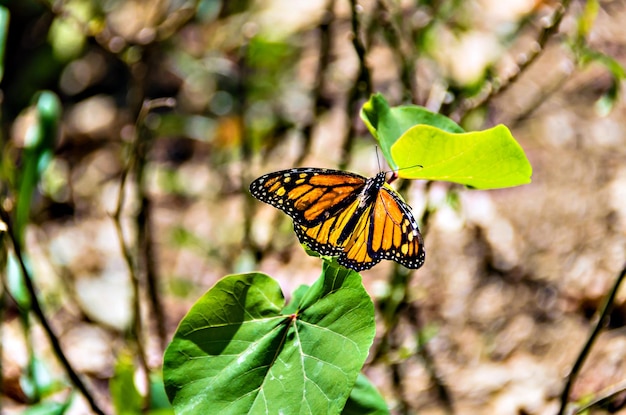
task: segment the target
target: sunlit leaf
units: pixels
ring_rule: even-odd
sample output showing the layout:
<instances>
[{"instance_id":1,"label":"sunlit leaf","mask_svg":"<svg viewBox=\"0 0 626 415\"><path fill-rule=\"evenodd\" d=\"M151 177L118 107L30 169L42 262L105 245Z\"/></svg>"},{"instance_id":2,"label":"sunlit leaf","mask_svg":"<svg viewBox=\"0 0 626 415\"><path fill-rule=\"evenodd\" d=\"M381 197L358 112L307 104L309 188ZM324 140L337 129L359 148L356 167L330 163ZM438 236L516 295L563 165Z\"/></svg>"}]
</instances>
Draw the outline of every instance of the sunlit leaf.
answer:
<instances>
[{"instance_id":1,"label":"sunlit leaf","mask_svg":"<svg viewBox=\"0 0 626 415\"><path fill-rule=\"evenodd\" d=\"M505 126L500 125L484 131L454 134L426 125L418 125L410 129L392 146L391 155L400 168L398 175L404 178L449 181L480 189L492 189L531 183L532 168L522 149ZM422 167L402 169L418 165Z\"/></svg>"},{"instance_id":2,"label":"sunlit leaf","mask_svg":"<svg viewBox=\"0 0 626 415\"><path fill-rule=\"evenodd\" d=\"M216 413L225 414L252 413L296 413L325 414L339 413L344 406L366 357L374 335L374 309L370 298L363 288L359 274L325 264L321 278L302 297L302 301L294 314L283 314L284 298L277 282L264 274L254 273L229 276L221 280L196 303L182 321L164 356L164 376L166 392L178 414Z\"/></svg>"},{"instance_id":3,"label":"sunlit leaf","mask_svg":"<svg viewBox=\"0 0 626 415\"><path fill-rule=\"evenodd\" d=\"M578 37L582 39L589 35L596 19L600 9L600 5L598 0L587 0L583 11L578 20Z\"/></svg>"},{"instance_id":4,"label":"sunlit leaf","mask_svg":"<svg viewBox=\"0 0 626 415\"><path fill-rule=\"evenodd\" d=\"M415 125L424 124L434 126L446 131L454 133L460 133L465 131L453 121L445 116L431 112L424 108L415 105L405 106L390 107L384 97L380 94L374 94L362 107L360 115L371 133L377 140L385 158L393 170L399 168L391 156L391 147L402 134Z\"/></svg>"},{"instance_id":5,"label":"sunlit leaf","mask_svg":"<svg viewBox=\"0 0 626 415\"><path fill-rule=\"evenodd\" d=\"M53 20L48 33L49 38L49 42L52 47L55 57L63 61L68 61L78 56L85 46L87 38L84 32L93 14L93 10L92 3L88 1L79 1L71 0L64 3L64 13Z\"/></svg>"}]
</instances>

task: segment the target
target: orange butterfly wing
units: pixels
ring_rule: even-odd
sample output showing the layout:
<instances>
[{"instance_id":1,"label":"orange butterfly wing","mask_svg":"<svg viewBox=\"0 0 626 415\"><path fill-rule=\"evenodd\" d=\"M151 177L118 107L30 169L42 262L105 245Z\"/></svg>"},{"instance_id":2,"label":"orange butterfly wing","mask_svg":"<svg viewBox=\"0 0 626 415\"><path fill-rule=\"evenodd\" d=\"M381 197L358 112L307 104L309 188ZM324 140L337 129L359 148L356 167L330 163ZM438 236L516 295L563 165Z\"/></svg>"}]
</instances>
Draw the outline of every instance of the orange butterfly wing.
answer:
<instances>
[{"instance_id":1,"label":"orange butterfly wing","mask_svg":"<svg viewBox=\"0 0 626 415\"><path fill-rule=\"evenodd\" d=\"M300 240L315 251L323 255L338 256L338 262L346 267L357 270L368 269L380 261L369 255L367 246L370 232L369 213L371 206L367 206L366 211L362 214L356 215L360 204L360 200L355 200L352 204L336 215L313 227L308 227L294 223L294 229Z\"/></svg>"},{"instance_id":2,"label":"orange butterfly wing","mask_svg":"<svg viewBox=\"0 0 626 415\"><path fill-rule=\"evenodd\" d=\"M393 260L409 268L414 269L421 267L425 259L425 253L423 240L416 221L413 216L410 208L390 186L386 185L379 190L376 202L373 208L371 223L371 240L369 247L373 255L384 259Z\"/></svg>"},{"instance_id":3,"label":"orange butterfly wing","mask_svg":"<svg viewBox=\"0 0 626 415\"><path fill-rule=\"evenodd\" d=\"M317 224L336 214L356 199L359 193L366 183L366 178L355 174L337 170L310 168L298 168L270 173L260 177L251 183L250 192L254 197L283 211L293 218L296 223L312 226Z\"/></svg>"},{"instance_id":4,"label":"orange butterfly wing","mask_svg":"<svg viewBox=\"0 0 626 415\"><path fill-rule=\"evenodd\" d=\"M354 216L359 206L360 200L356 201L339 214L314 227L309 228L297 224L293 225L300 240L322 255L338 256L338 262L342 265L358 271L368 269L384 259L395 261L411 269L417 269L423 265L425 258L423 240L409 207L394 190L386 185L378 190L375 198L359 216ZM348 239L341 238L351 218L358 218L352 229Z\"/></svg>"}]
</instances>

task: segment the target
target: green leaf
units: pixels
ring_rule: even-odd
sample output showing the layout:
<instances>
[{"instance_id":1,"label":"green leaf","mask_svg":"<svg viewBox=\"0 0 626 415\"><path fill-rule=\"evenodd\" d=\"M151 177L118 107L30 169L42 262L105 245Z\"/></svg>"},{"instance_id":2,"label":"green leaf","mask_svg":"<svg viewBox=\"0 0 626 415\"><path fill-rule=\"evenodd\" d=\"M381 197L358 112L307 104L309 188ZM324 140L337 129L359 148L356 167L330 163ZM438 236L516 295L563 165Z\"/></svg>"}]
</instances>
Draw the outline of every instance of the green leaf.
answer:
<instances>
[{"instance_id":1,"label":"green leaf","mask_svg":"<svg viewBox=\"0 0 626 415\"><path fill-rule=\"evenodd\" d=\"M626 78L626 71L620 62L614 58L601 52L592 49L585 46L581 46L576 50L580 64L584 65L588 65L591 63L597 63L607 68L616 80L622 80Z\"/></svg>"},{"instance_id":2,"label":"green leaf","mask_svg":"<svg viewBox=\"0 0 626 415\"><path fill-rule=\"evenodd\" d=\"M586 37L590 34L600 9L600 5L598 0L587 0L585 3L584 11L579 17L578 21L577 36L581 42Z\"/></svg>"},{"instance_id":3,"label":"green leaf","mask_svg":"<svg viewBox=\"0 0 626 415\"><path fill-rule=\"evenodd\" d=\"M54 92L48 91L43 91L38 95L36 105L38 116L38 125L34 143L30 143L29 147L38 147L38 151L41 153L54 150L62 111L62 105L58 97ZM46 166L40 166L39 172L40 174Z\"/></svg>"},{"instance_id":4,"label":"green leaf","mask_svg":"<svg viewBox=\"0 0 626 415\"><path fill-rule=\"evenodd\" d=\"M30 300L30 295L26 287L21 267L17 258L13 252L9 252L6 265L7 281L8 289L15 300L24 310L29 310L31 305Z\"/></svg>"},{"instance_id":5,"label":"green leaf","mask_svg":"<svg viewBox=\"0 0 626 415\"><path fill-rule=\"evenodd\" d=\"M4 58L6 46L6 42L8 33L9 21L10 14L8 9L4 7L0 6L0 81L2 80L4 72Z\"/></svg>"},{"instance_id":6,"label":"green leaf","mask_svg":"<svg viewBox=\"0 0 626 415\"><path fill-rule=\"evenodd\" d=\"M484 131L454 134L426 125L419 125L410 129L392 146L391 155L400 168L398 175L404 178L449 181L480 189L495 189L531 183L532 168L522 149L505 126L500 125ZM418 165L423 167L408 168Z\"/></svg>"},{"instance_id":7,"label":"green leaf","mask_svg":"<svg viewBox=\"0 0 626 415\"><path fill-rule=\"evenodd\" d=\"M170 415L174 414L173 408L171 406L165 391L163 379L161 375L162 374L152 373L150 375L150 407L149 414L154 415Z\"/></svg>"},{"instance_id":8,"label":"green leaf","mask_svg":"<svg viewBox=\"0 0 626 415\"><path fill-rule=\"evenodd\" d=\"M585 45L580 45L575 48L580 65L587 65L594 63L602 65L611 73L612 77L610 86L604 94L596 101L594 107L599 116L606 116L612 111L616 104L620 102L621 96L621 83L626 77L626 70L619 61L608 55L590 48Z\"/></svg>"},{"instance_id":9,"label":"green leaf","mask_svg":"<svg viewBox=\"0 0 626 415\"><path fill-rule=\"evenodd\" d=\"M37 114L37 121L27 132L26 146L23 156L23 166L19 182L19 192L16 207L15 232L19 243L23 243L25 227L29 217L32 196L41 178L42 174L52 158L58 132L58 125L61 115L61 104L59 99L53 92L43 91L38 96L36 104Z\"/></svg>"},{"instance_id":10,"label":"green leaf","mask_svg":"<svg viewBox=\"0 0 626 415\"><path fill-rule=\"evenodd\" d=\"M28 364L28 370L22 373L20 380L20 385L25 394L33 401L38 401L43 398L51 395L57 392L66 386L61 382L53 377L46 361L30 353Z\"/></svg>"},{"instance_id":11,"label":"green leaf","mask_svg":"<svg viewBox=\"0 0 626 415\"><path fill-rule=\"evenodd\" d=\"M177 414L215 413L226 414L253 413L292 413L329 414L341 412L366 357L374 335L374 309L370 298L363 287L358 273L341 269L325 264L322 276L302 297L302 302L294 314L281 314L285 299L277 282L265 274L252 273L229 276L221 280L195 304L181 322L173 340L166 350L163 367L165 388Z\"/></svg>"},{"instance_id":12,"label":"green leaf","mask_svg":"<svg viewBox=\"0 0 626 415\"><path fill-rule=\"evenodd\" d=\"M381 415L390 413L385 401L378 391L365 375L359 374L357 381L343 410L341 415L364 415L368 414Z\"/></svg>"},{"instance_id":13,"label":"green leaf","mask_svg":"<svg viewBox=\"0 0 626 415\"><path fill-rule=\"evenodd\" d=\"M620 101L620 83L614 77L609 88L595 103L594 108L596 112L599 116L604 117L610 114L611 112Z\"/></svg>"},{"instance_id":14,"label":"green leaf","mask_svg":"<svg viewBox=\"0 0 626 415\"><path fill-rule=\"evenodd\" d=\"M131 354L127 352L123 352L119 354L115 367L114 377L110 380L109 386L114 408L119 415L132 414L138 414L142 412L143 399L136 387L134 380L135 368L133 363L133 359Z\"/></svg>"},{"instance_id":15,"label":"green leaf","mask_svg":"<svg viewBox=\"0 0 626 415\"><path fill-rule=\"evenodd\" d=\"M282 310L282 314L292 314L296 312L304 296L308 291L310 287L306 285L301 285L293 292L291 300Z\"/></svg>"},{"instance_id":16,"label":"green leaf","mask_svg":"<svg viewBox=\"0 0 626 415\"><path fill-rule=\"evenodd\" d=\"M71 403L71 399L68 399L65 403L53 402L43 402L32 406L25 410L21 415L60 415L65 414L69 407Z\"/></svg>"},{"instance_id":17,"label":"green leaf","mask_svg":"<svg viewBox=\"0 0 626 415\"><path fill-rule=\"evenodd\" d=\"M59 60L67 62L78 57L85 46L87 38L84 27L90 26L92 17L94 16L94 10L91 2L81 1L68 1L64 3L64 13L59 15L53 20L48 33L48 42L51 46L55 57Z\"/></svg>"},{"instance_id":18,"label":"green leaf","mask_svg":"<svg viewBox=\"0 0 626 415\"><path fill-rule=\"evenodd\" d=\"M431 112L424 108L415 105L407 106L400 106L391 108L385 99L381 94L378 93L373 95L363 106L361 110L360 115L371 133L377 140L380 146L384 156L392 169L396 170L398 167L395 163L391 155L391 147L398 139L403 134L410 128L419 124L424 124L433 126L452 133L461 133L465 131L453 121L445 116Z\"/></svg>"}]
</instances>

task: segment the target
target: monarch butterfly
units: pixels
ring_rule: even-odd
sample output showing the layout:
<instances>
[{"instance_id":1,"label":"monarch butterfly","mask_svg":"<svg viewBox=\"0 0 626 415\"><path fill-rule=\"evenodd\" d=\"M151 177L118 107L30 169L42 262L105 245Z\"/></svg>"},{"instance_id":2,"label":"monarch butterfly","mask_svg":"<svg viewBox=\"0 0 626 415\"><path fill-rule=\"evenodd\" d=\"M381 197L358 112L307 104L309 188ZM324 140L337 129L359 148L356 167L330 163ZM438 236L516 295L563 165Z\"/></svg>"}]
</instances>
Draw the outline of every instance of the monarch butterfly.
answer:
<instances>
[{"instance_id":1,"label":"monarch butterfly","mask_svg":"<svg viewBox=\"0 0 626 415\"><path fill-rule=\"evenodd\" d=\"M393 260L408 268L417 269L423 265L425 257L423 240L410 208L386 181L386 172L381 172L371 178L344 171L315 168L297 168L266 174L253 181L250 186L250 192L256 198L285 212L294 220L294 229L300 241L322 255L338 257L339 264L357 271L369 269L383 259Z\"/></svg>"}]
</instances>

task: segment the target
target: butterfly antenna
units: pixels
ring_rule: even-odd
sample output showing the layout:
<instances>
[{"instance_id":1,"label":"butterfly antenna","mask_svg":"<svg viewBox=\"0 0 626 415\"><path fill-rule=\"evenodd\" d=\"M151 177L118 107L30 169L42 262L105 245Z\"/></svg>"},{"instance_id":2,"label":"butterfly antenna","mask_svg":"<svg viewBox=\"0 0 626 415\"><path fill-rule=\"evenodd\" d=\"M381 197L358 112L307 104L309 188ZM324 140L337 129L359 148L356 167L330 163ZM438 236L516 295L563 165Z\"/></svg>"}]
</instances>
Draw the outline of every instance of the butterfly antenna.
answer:
<instances>
[{"instance_id":1,"label":"butterfly antenna","mask_svg":"<svg viewBox=\"0 0 626 415\"><path fill-rule=\"evenodd\" d=\"M419 164L416 164L416 165L399 168L395 170L389 171L393 174L392 175L387 181L387 183L391 183L397 179L398 177L399 179L398 171L403 170L411 169L416 168L423 168L423 166Z\"/></svg>"},{"instance_id":2,"label":"butterfly antenna","mask_svg":"<svg viewBox=\"0 0 626 415\"><path fill-rule=\"evenodd\" d=\"M397 179L399 177L397 172L401 170L411 169L419 167L419 168L423 168L423 166L419 164L416 164L416 165L400 168L393 170L386 171L386 173L391 173L392 175L387 181L387 183L391 183ZM381 172L383 171L380 160L379 149L377 145L375 147L376 152L376 156L379 169L380 173Z\"/></svg>"},{"instance_id":3,"label":"butterfly antenna","mask_svg":"<svg viewBox=\"0 0 626 415\"><path fill-rule=\"evenodd\" d=\"M423 165L417 164L414 165L400 168L394 171L396 172L402 170L404 170L416 168L423 168Z\"/></svg>"},{"instance_id":4,"label":"butterfly antenna","mask_svg":"<svg viewBox=\"0 0 626 415\"><path fill-rule=\"evenodd\" d=\"M397 179L398 177L397 173L393 170L387 170L389 171L384 171L387 175L387 173L391 173L392 175L387 181L387 183L390 183ZM383 171L380 159L379 151L379 147L376 145L375 147L376 151L376 155L379 171L379 172L383 172Z\"/></svg>"}]
</instances>

